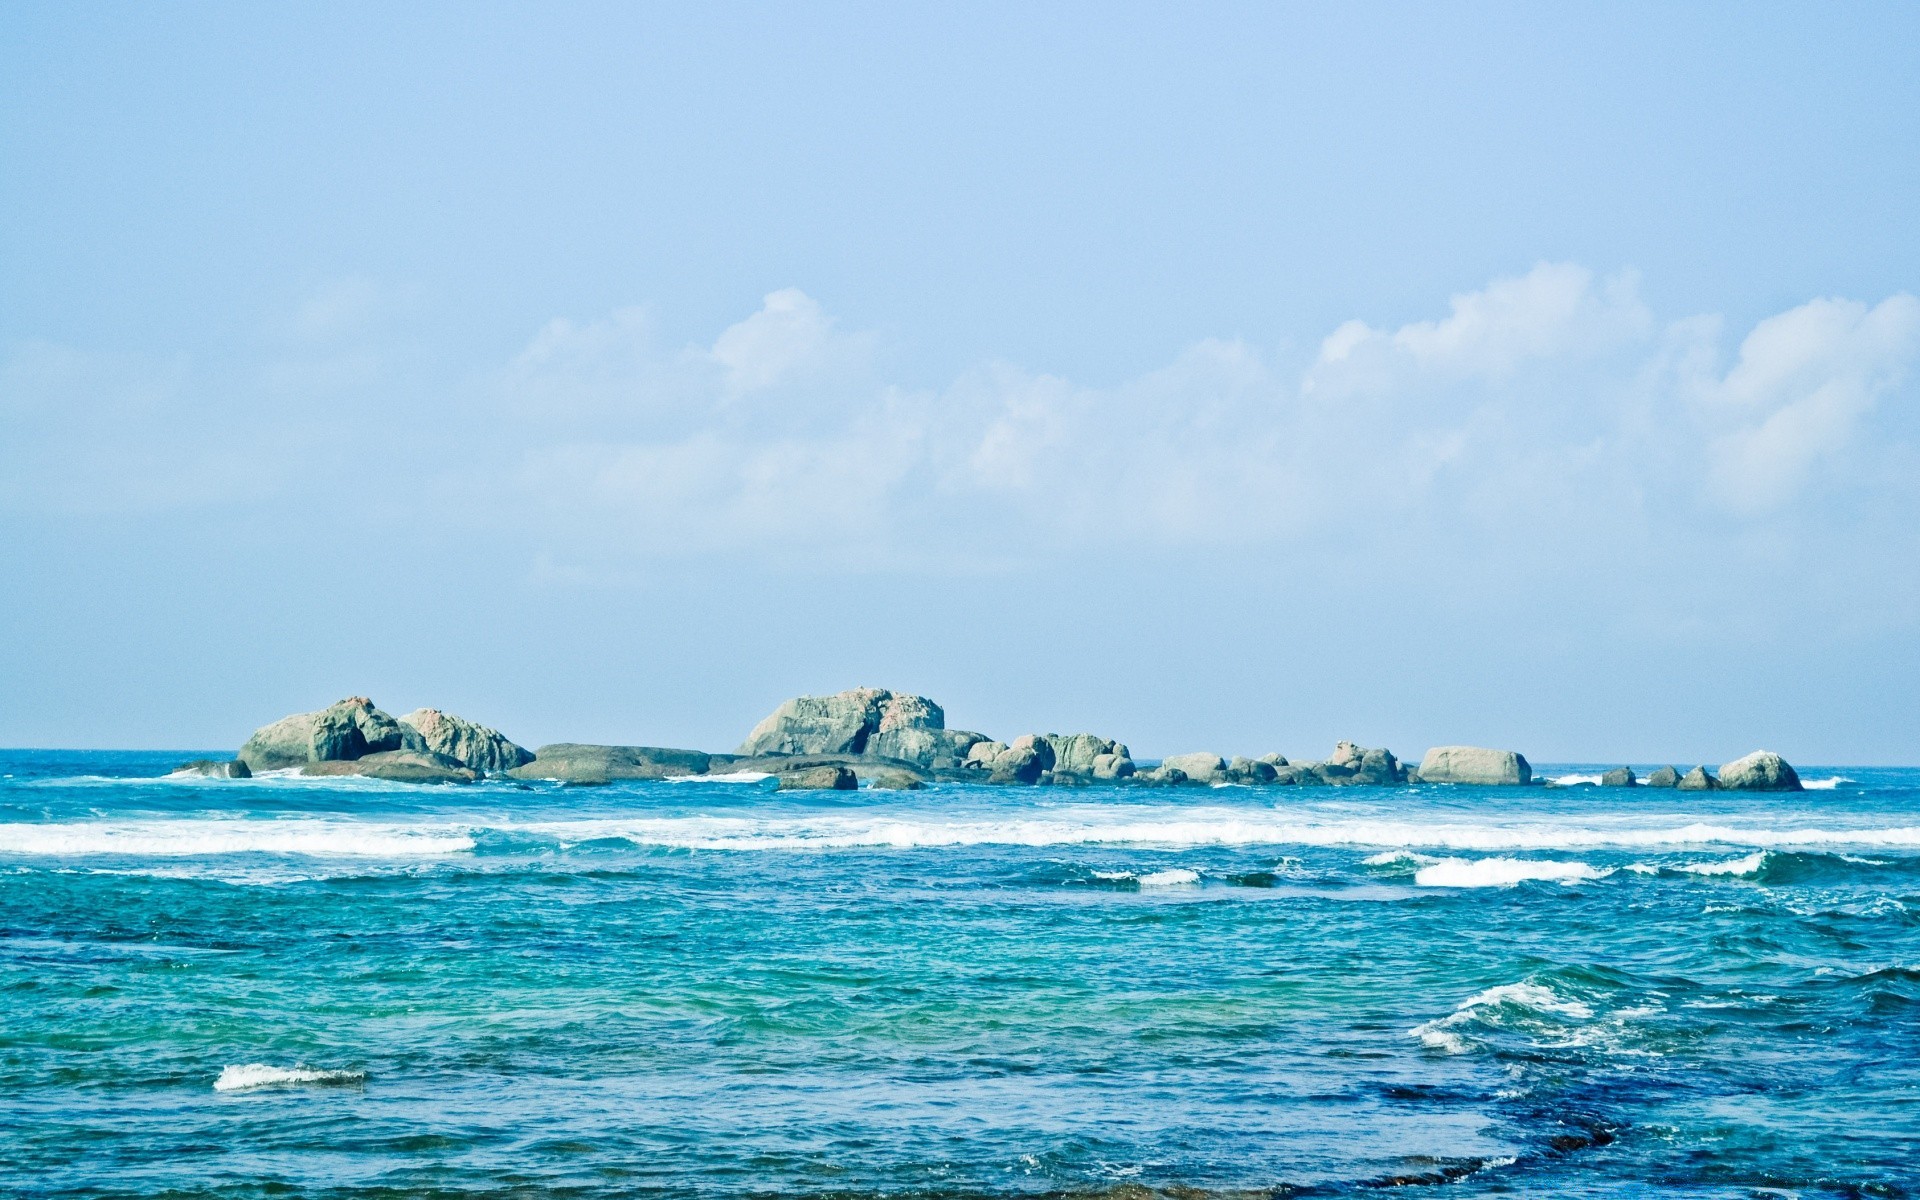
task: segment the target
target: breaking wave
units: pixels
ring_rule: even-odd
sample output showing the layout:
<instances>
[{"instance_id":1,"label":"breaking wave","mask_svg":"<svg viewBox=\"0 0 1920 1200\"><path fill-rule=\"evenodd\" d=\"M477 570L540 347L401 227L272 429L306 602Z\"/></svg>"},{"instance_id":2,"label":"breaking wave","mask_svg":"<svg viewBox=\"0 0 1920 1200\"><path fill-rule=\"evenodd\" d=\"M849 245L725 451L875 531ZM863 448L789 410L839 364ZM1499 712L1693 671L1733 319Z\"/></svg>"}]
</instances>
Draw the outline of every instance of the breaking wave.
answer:
<instances>
[{"instance_id":1,"label":"breaking wave","mask_svg":"<svg viewBox=\"0 0 1920 1200\"><path fill-rule=\"evenodd\" d=\"M365 1082L365 1073L361 1071L320 1069L298 1066L290 1068L272 1066L260 1063L226 1065L212 1086L217 1091L247 1090L266 1087L300 1085L338 1086Z\"/></svg>"},{"instance_id":2,"label":"breaking wave","mask_svg":"<svg viewBox=\"0 0 1920 1200\"><path fill-rule=\"evenodd\" d=\"M346 819L285 819L265 820L192 818L115 822L0 823L0 854L73 857L108 855L139 857L180 857L246 853L291 854L321 857L410 858L443 856L471 851L476 843L470 832L457 827L365 822Z\"/></svg>"},{"instance_id":3,"label":"breaking wave","mask_svg":"<svg viewBox=\"0 0 1920 1200\"><path fill-rule=\"evenodd\" d=\"M1585 863L1545 860L1524 860L1507 857L1480 859L1447 858L1419 868L1414 875L1416 886L1464 888L1508 887L1529 881L1555 881L1568 884L1605 877L1612 871L1597 869Z\"/></svg>"}]
</instances>

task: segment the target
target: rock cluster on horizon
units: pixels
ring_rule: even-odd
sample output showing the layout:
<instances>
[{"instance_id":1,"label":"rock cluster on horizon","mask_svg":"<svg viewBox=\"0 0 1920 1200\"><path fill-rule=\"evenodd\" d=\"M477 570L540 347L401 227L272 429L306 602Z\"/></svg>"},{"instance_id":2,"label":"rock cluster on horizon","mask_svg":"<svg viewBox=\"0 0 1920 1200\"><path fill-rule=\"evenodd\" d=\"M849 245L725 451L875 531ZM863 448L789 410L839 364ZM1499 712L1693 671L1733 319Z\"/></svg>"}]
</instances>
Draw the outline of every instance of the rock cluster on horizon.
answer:
<instances>
[{"instance_id":1,"label":"rock cluster on horizon","mask_svg":"<svg viewBox=\"0 0 1920 1200\"><path fill-rule=\"evenodd\" d=\"M376 707L368 697L349 697L321 710L290 715L257 730L241 748L235 759L250 773L295 768L309 775L357 775L406 782L465 782L532 761L532 755L492 729L434 709L421 709L398 720Z\"/></svg>"}]
</instances>

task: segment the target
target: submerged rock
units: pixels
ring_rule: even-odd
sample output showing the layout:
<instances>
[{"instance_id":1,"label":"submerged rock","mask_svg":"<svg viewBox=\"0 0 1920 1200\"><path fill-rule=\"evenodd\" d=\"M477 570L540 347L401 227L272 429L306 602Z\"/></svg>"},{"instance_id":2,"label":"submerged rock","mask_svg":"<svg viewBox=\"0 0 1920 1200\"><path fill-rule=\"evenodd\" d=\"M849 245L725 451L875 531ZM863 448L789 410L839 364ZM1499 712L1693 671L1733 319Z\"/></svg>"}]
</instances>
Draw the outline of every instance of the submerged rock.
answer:
<instances>
[{"instance_id":1,"label":"submerged rock","mask_svg":"<svg viewBox=\"0 0 1920 1200\"><path fill-rule=\"evenodd\" d=\"M236 756L253 771L280 769L320 761L351 761L368 754L401 749L426 750L418 735L375 706L367 697L350 697L320 711L290 715L254 732Z\"/></svg>"},{"instance_id":2,"label":"submerged rock","mask_svg":"<svg viewBox=\"0 0 1920 1200\"><path fill-rule=\"evenodd\" d=\"M961 766L973 746L987 740L983 734L946 729L943 708L926 697L894 693L885 689L859 688L824 697L804 696L788 700L755 726L737 753L748 756L811 754L875 755L941 768Z\"/></svg>"},{"instance_id":3,"label":"submerged rock","mask_svg":"<svg viewBox=\"0 0 1920 1200\"><path fill-rule=\"evenodd\" d=\"M1600 785L1607 787L1633 787L1638 785L1635 774L1630 767L1622 766L1604 772L1600 778Z\"/></svg>"},{"instance_id":4,"label":"submerged rock","mask_svg":"<svg viewBox=\"0 0 1920 1200\"><path fill-rule=\"evenodd\" d=\"M400 724L415 731L427 751L450 758L471 769L485 773L504 772L534 761L534 755L493 729L432 708L421 708L400 718Z\"/></svg>"},{"instance_id":5,"label":"submerged rock","mask_svg":"<svg viewBox=\"0 0 1920 1200\"><path fill-rule=\"evenodd\" d=\"M1680 778L1675 786L1680 790L1699 791L1718 790L1719 782L1705 770L1704 766L1697 766Z\"/></svg>"},{"instance_id":6,"label":"submerged rock","mask_svg":"<svg viewBox=\"0 0 1920 1200\"><path fill-rule=\"evenodd\" d=\"M858 787L858 781L854 771L844 766L832 765L819 765L778 773L778 790L853 790Z\"/></svg>"},{"instance_id":7,"label":"submerged rock","mask_svg":"<svg viewBox=\"0 0 1920 1200\"><path fill-rule=\"evenodd\" d=\"M510 777L526 780L549 780L578 785L602 785L621 780L646 780L708 773L716 757L700 751L660 747L614 746L563 743L540 747L531 762L508 770Z\"/></svg>"},{"instance_id":8,"label":"submerged rock","mask_svg":"<svg viewBox=\"0 0 1920 1200\"><path fill-rule=\"evenodd\" d=\"M1677 786L1680 777L1678 771L1673 766L1661 766L1650 772L1644 782L1645 786L1653 788L1673 788Z\"/></svg>"},{"instance_id":9,"label":"submerged rock","mask_svg":"<svg viewBox=\"0 0 1920 1200\"><path fill-rule=\"evenodd\" d=\"M424 751L402 749L372 752L350 760L327 760L311 762L301 767L301 774L316 776L361 776L400 782L440 784L475 782L480 774L449 757Z\"/></svg>"},{"instance_id":10,"label":"submerged rock","mask_svg":"<svg viewBox=\"0 0 1920 1200\"><path fill-rule=\"evenodd\" d=\"M1513 751L1461 746L1446 746L1429 749L1417 770L1421 783L1447 783L1492 786L1526 785L1532 782L1531 768L1524 756Z\"/></svg>"},{"instance_id":11,"label":"submerged rock","mask_svg":"<svg viewBox=\"0 0 1920 1200\"><path fill-rule=\"evenodd\" d=\"M881 790L921 790L927 785L916 776L905 771L892 769L883 769L872 773L866 777L870 788Z\"/></svg>"},{"instance_id":12,"label":"submerged rock","mask_svg":"<svg viewBox=\"0 0 1920 1200\"><path fill-rule=\"evenodd\" d=\"M172 773L176 775L189 775L213 778L249 778L253 774L245 762L237 759L231 760L208 760L202 759L182 764Z\"/></svg>"},{"instance_id":13,"label":"submerged rock","mask_svg":"<svg viewBox=\"0 0 1920 1200\"><path fill-rule=\"evenodd\" d=\"M1769 751L1756 751L1720 768L1718 782L1720 788L1730 790L1775 791L1803 791L1801 782L1794 768L1779 755Z\"/></svg>"}]
</instances>

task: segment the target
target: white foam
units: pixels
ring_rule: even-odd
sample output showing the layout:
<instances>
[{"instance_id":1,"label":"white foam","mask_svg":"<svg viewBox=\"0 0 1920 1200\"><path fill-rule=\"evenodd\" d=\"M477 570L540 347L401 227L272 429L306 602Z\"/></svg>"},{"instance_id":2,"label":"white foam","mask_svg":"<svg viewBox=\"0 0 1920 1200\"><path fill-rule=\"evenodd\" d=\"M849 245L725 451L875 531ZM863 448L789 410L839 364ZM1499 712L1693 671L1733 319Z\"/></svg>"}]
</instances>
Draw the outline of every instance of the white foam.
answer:
<instances>
[{"instance_id":1,"label":"white foam","mask_svg":"<svg viewBox=\"0 0 1920 1200\"><path fill-rule=\"evenodd\" d=\"M1737 859L1714 862L1689 864L1679 867L1679 871L1706 876L1744 876L1756 873L1763 867L1769 852L1762 850Z\"/></svg>"},{"instance_id":2,"label":"white foam","mask_svg":"<svg viewBox=\"0 0 1920 1200\"><path fill-rule=\"evenodd\" d=\"M442 856L470 851L476 845L470 832L458 827L365 822L346 819L280 819L185 818L130 821L101 821L0 824L0 853L45 856L79 857L101 855L169 857L247 853L296 854L317 857L413 858Z\"/></svg>"},{"instance_id":3,"label":"white foam","mask_svg":"<svg viewBox=\"0 0 1920 1200\"><path fill-rule=\"evenodd\" d=\"M1140 876L1138 881L1141 888L1164 888L1197 885L1200 881L1200 876L1197 871L1181 868L1173 868Z\"/></svg>"},{"instance_id":4,"label":"white foam","mask_svg":"<svg viewBox=\"0 0 1920 1200\"><path fill-rule=\"evenodd\" d=\"M1578 1000L1564 999L1543 985L1524 981L1491 987L1466 999L1449 1015L1419 1025L1408 1033L1430 1048L1453 1054L1465 1053L1470 1047L1465 1037L1456 1031L1459 1027L1482 1017L1486 1012L1504 1006L1512 1006L1538 1014L1547 1014L1579 1020L1591 1020L1593 1013L1591 1007Z\"/></svg>"},{"instance_id":5,"label":"white foam","mask_svg":"<svg viewBox=\"0 0 1920 1200\"><path fill-rule=\"evenodd\" d=\"M1597 786L1601 783L1601 776L1596 775L1569 774L1551 779L1553 783L1560 786L1592 785Z\"/></svg>"},{"instance_id":6,"label":"white foam","mask_svg":"<svg viewBox=\"0 0 1920 1200\"><path fill-rule=\"evenodd\" d=\"M1803 788L1810 790L1834 790L1841 784L1848 784L1855 783L1855 780L1841 776L1822 779L1809 779L1801 781Z\"/></svg>"},{"instance_id":7,"label":"white foam","mask_svg":"<svg viewBox=\"0 0 1920 1200\"><path fill-rule=\"evenodd\" d=\"M285 1068L256 1063L225 1066L213 1085L215 1091L242 1090L274 1086L305 1085L339 1085L363 1082L366 1076L362 1071L316 1069L303 1066Z\"/></svg>"},{"instance_id":8,"label":"white foam","mask_svg":"<svg viewBox=\"0 0 1920 1200\"><path fill-rule=\"evenodd\" d=\"M1419 869L1415 874L1416 886L1462 888L1507 887L1534 880L1552 880L1567 884L1604 877L1611 872L1599 870L1585 863L1496 857L1483 859L1445 859Z\"/></svg>"},{"instance_id":9,"label":"white foam","mask_svg":"<svg viewBox=\"0 0 1920 1200\"><path fill-rule=\"evenodd\" d=\"M733 772L698 775L690 775L668 776L665 781L671 783L708 783L741 784L757 783L774 777L771 772L737 771Z\"/></svg>"}]
</instances>

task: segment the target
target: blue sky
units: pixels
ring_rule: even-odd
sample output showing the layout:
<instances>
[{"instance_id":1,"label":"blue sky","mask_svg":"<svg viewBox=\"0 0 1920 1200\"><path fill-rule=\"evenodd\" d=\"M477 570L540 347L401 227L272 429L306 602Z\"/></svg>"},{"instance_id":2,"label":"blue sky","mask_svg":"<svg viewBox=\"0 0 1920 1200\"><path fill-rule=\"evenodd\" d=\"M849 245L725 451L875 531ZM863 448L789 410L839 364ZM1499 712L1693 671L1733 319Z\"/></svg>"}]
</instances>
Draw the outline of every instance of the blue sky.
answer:
<instances>
[{"instance_id":1,"label":"blue sky","mask_svg":"<svg viewBox=\"0 0 1920 1200\"><path fill-rule=\"evenodd\" d=\"M0 739L2 745L221 747L279 714L366 692L394 712L436 703L519 737L728 747L783 696L870 684L927 692L964 728L1104 732L1153 755L1195 749L1322 756L1342 736L1412 754L1443 741L1512 745L1539 759L1724 760L1763 744L1804 762L1920 762L1920 221L1920 11L1901 5L1006 6L10 6L0 13Z\"/></svg>"}]
</instances>

